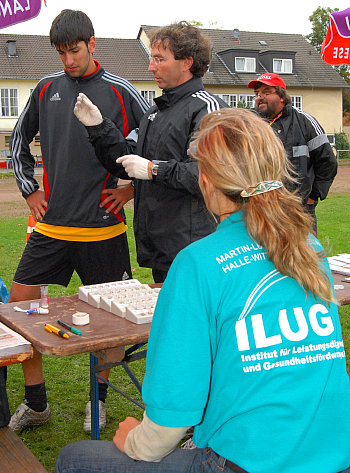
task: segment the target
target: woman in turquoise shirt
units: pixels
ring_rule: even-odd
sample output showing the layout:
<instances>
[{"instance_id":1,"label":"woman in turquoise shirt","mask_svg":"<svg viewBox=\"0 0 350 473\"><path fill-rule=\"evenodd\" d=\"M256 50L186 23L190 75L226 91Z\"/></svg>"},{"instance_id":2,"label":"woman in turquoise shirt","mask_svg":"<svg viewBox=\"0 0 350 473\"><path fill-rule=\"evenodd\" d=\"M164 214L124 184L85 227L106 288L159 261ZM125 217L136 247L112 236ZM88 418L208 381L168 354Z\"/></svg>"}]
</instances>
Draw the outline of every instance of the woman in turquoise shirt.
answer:
<instances>
[{"instance_id":1,"label":"woman in turquoise shirt","mask_svg":"<svg viewBox=\"0 0 350 473\"><path fill-rule=\"evenodd\" d=\"M69 445L60 452L57 462L57 473L99 472L110 473L142 472L175 473L223 472L250 473L327 473L350 472L350 384L346 369L344 348L330 271L321 245L313 235L311 218L303 211L299 197L289 193L282 183L291 178L283 146L265 122L247 110L226 110L210 114L204 118L190 152L198 160L200 173L199 183L208 208L219 220L216 232L182 250L173 263L161 291L151 328L143 393L146 409L142 422L130 417L120 424L113 441L83 441ZM195 426L193 441L197 447L191 450L176 449L177 444L191 425Z\"/></svg>"}]
</instances>

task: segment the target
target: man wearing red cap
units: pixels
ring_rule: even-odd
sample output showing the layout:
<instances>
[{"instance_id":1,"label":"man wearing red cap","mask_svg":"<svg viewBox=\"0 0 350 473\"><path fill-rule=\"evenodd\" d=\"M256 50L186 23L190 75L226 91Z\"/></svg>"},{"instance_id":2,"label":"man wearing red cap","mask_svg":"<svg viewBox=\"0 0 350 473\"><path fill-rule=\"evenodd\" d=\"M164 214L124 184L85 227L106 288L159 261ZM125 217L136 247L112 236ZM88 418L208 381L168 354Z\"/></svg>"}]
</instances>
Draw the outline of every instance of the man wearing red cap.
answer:
<instances>
[{"instance_id":1,"label":"man wearing red cap","mask_svg":"<svg viewBox=\"0 0 350 473\"><path fill-rule=\"evenodd\" d=\"M317 230L317 223L315 213L315 208L319 199L325 199L336 174L337 170L337 162L325 132L315 118L304 112L295 108L291 104L291 99L286 90L286 85L282 78L274 73L264 73L255 80L249 82L248 87L255 90L255 109L259 115L267 119L283 143L288 156L296 173L297 183L288 183L288 188L293 191L296 187L306 209L314 218L314 229Z\"/></svg>"}]
</instances>

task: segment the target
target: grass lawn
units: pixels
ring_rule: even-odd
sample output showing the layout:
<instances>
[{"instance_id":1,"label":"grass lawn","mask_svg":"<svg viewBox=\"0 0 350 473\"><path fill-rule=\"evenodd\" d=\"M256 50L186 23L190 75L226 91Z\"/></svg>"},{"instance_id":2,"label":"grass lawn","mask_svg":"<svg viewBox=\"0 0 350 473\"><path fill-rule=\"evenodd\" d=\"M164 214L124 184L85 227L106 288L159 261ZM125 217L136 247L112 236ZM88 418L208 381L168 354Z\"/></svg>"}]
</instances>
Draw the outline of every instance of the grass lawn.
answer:
<instances>
[{"instance_id":1,"label":"grass lawn","mask_svg":"<svg viewBox=\"0 0 350 473\"><path fill-rule=\"evenodd\" d=\"M338 194L336 195L330 195L316 207L316 211L318 222L318 237L327 252L327 257L341 253L350 253L350 221L349 216L350 194ZM340 319L342 324L343 338L345 347L348 373L350 374L350 304L339 308Z\"/></svg>"},{"instance_id":2,"label":"grass lawn","mask_svg":"<svg viewBox=\"0 0 350 473\"><path fill-rule=\"evenodd\" d=\"M85 354L59 358L44 356L44 369L49 401L52 412L52 420L48 425L22 432L20 436L32 451L50 472L55 472L55 460L61 447L72 441L90 438L82 429L85 403L88 399L89 379L89 355ZM319 240L325 245L328 255L340 253L350 253L350 222L348 215L350 204L350 194L331 195L317 207ZM25 243L27 224L27 219L20 218L16 219L0 219L0 232L1 236L0 247L0 275L9 289ZM115 393L109 393L107 400L107 427L101 434L101 439L111 440L118 423L130 414L140 419L143 411ZM24 381L20 364L8 367L8 396L12 413L24 397ZM127 217L129 225L128 235L133 273L133 277L145 283L153 282L150 270L139 268L136 262L135 246L132 229L132 211L127 209ZM110 377L111 383L126 391L130 395L141 400L136 389L128 377L119 368L112 370ZM340 308L340 314L349 372L350 342L350 306ZM81 280L75 274L68 288L50 287L49 291L50 297L76 293ZM141 380L145 367L145 360L133 362L132 368Z\"/></svg>"}]
</instances>

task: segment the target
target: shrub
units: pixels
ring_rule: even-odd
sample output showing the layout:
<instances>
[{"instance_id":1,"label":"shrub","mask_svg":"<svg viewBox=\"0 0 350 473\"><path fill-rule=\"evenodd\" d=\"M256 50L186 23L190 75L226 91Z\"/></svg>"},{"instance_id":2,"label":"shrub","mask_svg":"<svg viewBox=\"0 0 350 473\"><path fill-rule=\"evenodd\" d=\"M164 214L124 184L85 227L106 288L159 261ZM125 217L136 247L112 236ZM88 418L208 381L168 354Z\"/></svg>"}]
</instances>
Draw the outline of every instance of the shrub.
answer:
<instances>
[{"instance_id":1,"label":"shrub","mask_svg":"<svg viewBox=\"0 0 350 473\"><path fill-rule=\"evenodd\" d=\"M347 136L345 132L337 132L339 133L335 133L335 144L337 152L340 150L350 150L350 145ZM346 151L344 152L338 153L339 158L342 159L350 159L350 151Z\"/></svg>"}]
</instances>

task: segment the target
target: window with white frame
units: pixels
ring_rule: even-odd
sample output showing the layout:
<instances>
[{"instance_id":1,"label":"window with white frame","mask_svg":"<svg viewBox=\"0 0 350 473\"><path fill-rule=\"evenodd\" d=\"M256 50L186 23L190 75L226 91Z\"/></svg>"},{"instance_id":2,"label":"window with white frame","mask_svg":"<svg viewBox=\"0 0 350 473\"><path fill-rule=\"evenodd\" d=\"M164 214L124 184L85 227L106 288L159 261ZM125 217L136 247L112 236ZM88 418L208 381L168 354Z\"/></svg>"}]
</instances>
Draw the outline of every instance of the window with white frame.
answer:
<instances>
[{"instance_id":1,"label":"window with white frame","mask_svg":"<svg viewBox=\"0 0 350 473\"><path fill-rule=\"evenodd\" d=\"M256 72L256 62L255 58L243 57L236 57L235 60L235 70L238 72Z\"/></svg>"},{"instance_id":2,"label":"window with white frame","mask_svg":"<svg viewBox=\"0 0 350 473\"><path fill-rule=\"evenodd\" d=\"M218 96L230 106L228 107L235 108L237 107L237 95L235 94L219 94Z\"/></svg>"},{"instance_id":3,"label":"window with white frame","mask_svg":"<svg viewBox=\"0 0 350 473\"><path fill-rule=\"evenodd\" d=\"M238 105L239 103L241 107L246 108L254 108L255 104L255 97L254 95L240 94L238 100Z\"/></svg>"},{"instance_id":4,"label":"window with white frame","mask_svg":"<svg viewBox=\"0 0 350 473\"><path fill-rule=\"evenodd\" d=\"M291 98L292 106L300 110L302 110L302 96L291 96Z\"/></svg>"},{"instance_id":5,"label":"window with white frame","mask_svg":"<svg viewBox=\"0 0 350 473\"><path fill-rule=\"evenodd\" d=\"M1 101L1 117L18 117L18 89L6 88L2 88L0 93Z\"/></svg>"},{"instance_id":6,"label":"window with white frame","mask_svg":"<svg viewBox=\"0 0 350 473\"><path fill-rule=\"evenodd\" d=\"M335 146L335 134L327 134L327 137L331 146Z\"/></svg>"},{"instance_id":7,"label":"window with white frame","mask_svg":"<svg viewBox=\"0 0 350 473\"><path fill-rule=\"evenodd\" d=\"M292 73L292 59L282 59L274 58L273 61L273 72L278 74L279 73Z\"/></svg>"},{"instance_id":8,"label":"window with white frame","mask_svg":"<svg viewBox=\"0 0 350 473\"><path fill-rule=\"evenodd\" d=\"M156 92L153 90L141 90L141 94L149 104L150 106L154 105L154 99L156 96Z\"/></svg>"}]
</instances>

